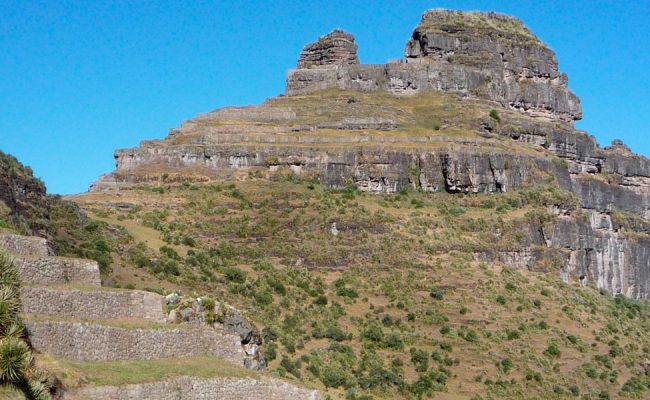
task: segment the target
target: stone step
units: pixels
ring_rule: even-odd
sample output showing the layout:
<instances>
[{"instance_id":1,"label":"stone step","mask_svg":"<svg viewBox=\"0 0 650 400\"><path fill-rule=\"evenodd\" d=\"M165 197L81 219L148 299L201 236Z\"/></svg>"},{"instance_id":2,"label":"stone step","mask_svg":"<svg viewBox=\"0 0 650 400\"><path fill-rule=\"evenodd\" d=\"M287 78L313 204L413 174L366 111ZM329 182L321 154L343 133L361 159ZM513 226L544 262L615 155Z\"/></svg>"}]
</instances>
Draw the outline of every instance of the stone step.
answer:
<instances>
[{"instance_id":1,"label":"stone step","mask_svg":"<svg viewBox=\"0 0 650 400\"><path fill-rule=\"evenodd\" d=\"M68 284L70 283L97 286L101 286L99 267L96 261L92 260L49 256L22 256L14 258L22 280L26 284L42 285L57 284Z\"/></svg>"},{"instance_id":2,"label":"stone step","mask_svg":"<svg viewBox=\"0 0 650 400\"><path fill-rule=\"evenodd\" d=\"M136 325L132 319L127 325L119 321L87 321L72 319L57 319L27 313L23 318L31 343L37 351L48 353L56 357L77 360L140 360L208 355L221 358L240 366L244 366L246 355L241 345L239 336L207 328L180 327L143 321Z\"/></svg>"},{"instance_id":3,"label":"stone step","mask_svg":"<svg viewBox=\"0 0 650 400\"><path fill-rule=\"evenodd\" d=\"M42 287L25 286L21 288L22 308L23 313L49 315L87 319L103 319L114 318L119 319L130 318L160 322L165 322L166 317L162 307L163 297L155 293L133 290L119 290L99 289L95 287L84 288Z\"/></svg>"},{"instance_id":4,"label":"stone step","mask_svg":"<svg viewBox=\"0 0 650 400\"><path fill-rule=\"evenodd\" d=\"M83 399L106 400L124 399L135 400L210 400L214 399L227 400L278 400L293 399L318 400L322 398L318 391L300 387L276 378L262 377L258 378L246 377L227 377L205 378L186 376L180 376L156 382L118 386L104 386L86 387L75 390L64 396L65 400L79 400Z\"/></svg>"},{"instance_id":5,"label":"stone step","mask_svg":"<svg viewBox=\"0 0 650 400\"><path fill-rule=\"evenodd\" d=\"M50 251L46 239L32 236L26 236L4 233L0 233L0 247L10 253L16 255L25 255L46 256L50 254Z\"/></svg>"}]
</instances>

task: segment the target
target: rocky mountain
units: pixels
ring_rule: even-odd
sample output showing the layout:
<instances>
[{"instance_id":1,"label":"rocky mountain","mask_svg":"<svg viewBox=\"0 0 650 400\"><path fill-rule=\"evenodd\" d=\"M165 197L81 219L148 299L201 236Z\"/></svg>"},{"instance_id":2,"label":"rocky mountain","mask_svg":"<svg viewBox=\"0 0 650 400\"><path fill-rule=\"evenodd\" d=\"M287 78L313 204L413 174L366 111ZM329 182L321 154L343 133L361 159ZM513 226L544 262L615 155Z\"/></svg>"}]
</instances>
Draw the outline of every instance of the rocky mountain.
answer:
<instances>
[{"instance_id":1,"label":"rocky mountain","mask_svg":"<svg viewBox=\"0 0 650 400\"><path fill-rule=\"evenodd\" d=\"M516 18L495 13L427 10L405 45L405 58L382 65L360 64L353 35L337 29L303 48L296 68L288 72L286 93L256 106L228 107L200 115L171 130L164 140L144 141L140 147L116 151L116 171L103 176L90 188L95 191L119 188L133 183L225 179L271 179L287 172L333 187L356 186L359 190L374 193L395 193L410 188L427 192L472 193L506 193L544 182L570 195L570 199L549 206L552 222L529 222L526 236L504 249L487 249L474 254L479 259L504 261L520 268L539 269L550 262L566 281L575 280L638 299L650 297L650 160L633 152L619 140L602 149L591 135L573 128L573 121L583 117L579 98L569 90L567 74L560 72L555 53Z\"/></svg>"}]
</instances>

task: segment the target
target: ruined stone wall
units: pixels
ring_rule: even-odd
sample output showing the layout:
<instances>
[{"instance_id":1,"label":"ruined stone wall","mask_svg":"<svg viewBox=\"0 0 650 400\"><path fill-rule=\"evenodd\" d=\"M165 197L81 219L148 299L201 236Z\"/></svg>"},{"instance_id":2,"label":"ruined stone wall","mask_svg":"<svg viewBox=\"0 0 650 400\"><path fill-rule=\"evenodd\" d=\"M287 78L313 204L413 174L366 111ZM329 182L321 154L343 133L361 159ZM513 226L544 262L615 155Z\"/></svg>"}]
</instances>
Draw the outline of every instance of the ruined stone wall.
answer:
<instances>
[{"instance_id":1,"label":"ruined stone wall","mask_svg":"<svg viewBox=\"0 0 650 400\"><path fill-rule=\"evenodd\" d=\"M126 328L83 322L55 321L43 321L27 319L24 321L32 344L36 350L49 353L57 357L82 360L127 360L184 357L198 356L207 354L225 359L243 367L245 355L238 335L228 334L210 330L194 328L169 328L164 326L147 328Z\"/></svg>"},{"instance_id":2,"label":"ruined stone wall","mask_svg":"<svg viewBox=\"0 0 650 400\"><path fill-rule=\"evenodd\" d=\"M311 400L320 400L321 396L317 391L297 387L282 380L263 377L259 378L240 378L234 377L202 378L182 376L159 382L127 385L119 387L115 386L107 386L80 388L65 395L64 400L79 400L84 399L107 400L123 399L138 400L175 400L182 399L205 400L219 399L228 400L257 400L261 399L272 400L298 399Z\"/></svg>"},{"instance_id":3,"label":"ruined stone wall","mask_svg":"<svg viewBox=\"0 0 650 400\"><path fill-rule=\"evenodd\" d=\"M31 255L46 256L50 254L50 250L48 247L46 239L35 237L0 233L0 249L3 249L12 254L17 255Z\"/></svg>"},{"instance_id":4,"label":"ruined stone wall","mask_svg":"<svg viewBox=\"0 0 650 400\"><path fill-rule=\"evenodd\" d=\"M101 282L99 268L97 262L93 260L56 257L31 257L28 256L16 258L15 262L19 270L22 281L29 284L58 284L73 283L100 286Z\"/></svg>"},{"instance_id":5,"label":"ruined stone wall","mask_svg":"<svg viewBox=\"0 0 650 400\"><path fill-rule=\"evenodd\" d=\"M21 288L21 298L26 300L22 305L24 313L51 315L61 317L88 318L126 318L145 319L158 322L164 322L166 317L162 308L162 296L151 292L124 290L97 290L93 291L72 289L61 289L25 286Z\"/></svg>"}]
</instances>

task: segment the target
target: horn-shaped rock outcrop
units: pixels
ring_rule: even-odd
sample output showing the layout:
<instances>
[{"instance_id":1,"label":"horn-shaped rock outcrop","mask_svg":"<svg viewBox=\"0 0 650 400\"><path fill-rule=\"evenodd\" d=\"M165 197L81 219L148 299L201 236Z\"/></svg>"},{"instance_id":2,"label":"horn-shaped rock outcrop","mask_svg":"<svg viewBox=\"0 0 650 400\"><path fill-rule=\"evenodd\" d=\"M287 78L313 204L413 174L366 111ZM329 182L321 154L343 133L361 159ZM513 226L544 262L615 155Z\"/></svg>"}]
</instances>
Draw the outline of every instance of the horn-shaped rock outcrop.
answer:
<instances>
[{"instance_id":1,"label":"horn-shaped rock outcrop","mask_svg":"<svg viewBox=\"0 0 650 400\"><path fill-rule=\"evenodd\" d=\"M328 34L319 38L316 42L311 43L305 46L298 61L298 68L308 68L331 65L340 65L359 64L359 59L357 55L357 47L354 36L340 29L336 29Z\"/></svg>"}]
</instances>

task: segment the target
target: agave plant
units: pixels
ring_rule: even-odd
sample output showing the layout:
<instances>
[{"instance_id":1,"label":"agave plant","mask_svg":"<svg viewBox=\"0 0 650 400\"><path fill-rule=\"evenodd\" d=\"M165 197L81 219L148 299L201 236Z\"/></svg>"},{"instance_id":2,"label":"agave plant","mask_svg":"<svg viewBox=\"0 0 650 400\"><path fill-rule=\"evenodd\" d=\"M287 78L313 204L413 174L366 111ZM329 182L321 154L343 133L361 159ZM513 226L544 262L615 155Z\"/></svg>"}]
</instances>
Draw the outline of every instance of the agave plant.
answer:
<instances>
[{"instance_id":1,"label":"agave plant","mask_svg":"<svg viewBox=\"0 0 650 400\"><path fill-rule=\"evenodd\" d=\"M25 341L19 338L14 338L10 337L0 340L0 380L12 383L18 383L25 379L25 374L32 364L33 359L31 351L29 347Z\"/></svg>"},{"instance_id":2,"label":"agave plant","mask_svg":"<svg viewBox=\"0 0 650 400\"><path fill-rule=\"evenodd\" d=\"M0 287L6 287L16 289L20 286L20 278L18 270L14 262L12 257L7 254L0 249Z\"/></svg>"},{"instance_id":3,"label":"agave plant","mask_svg":"<svg viewBox=\"0 0 650 400\"><path fill-rule=\"evenodd\" d=\"M34 369L34 360L32 352L26 338L24 327L20 321L19 314L21 307L19 292L20 284L19 273L11 257L0 251L0 382L13 385L21 390L29 400L46 400L51 399L50 392L51 383L47 375L40 371Z\"/></svg>"}]
</instances>

